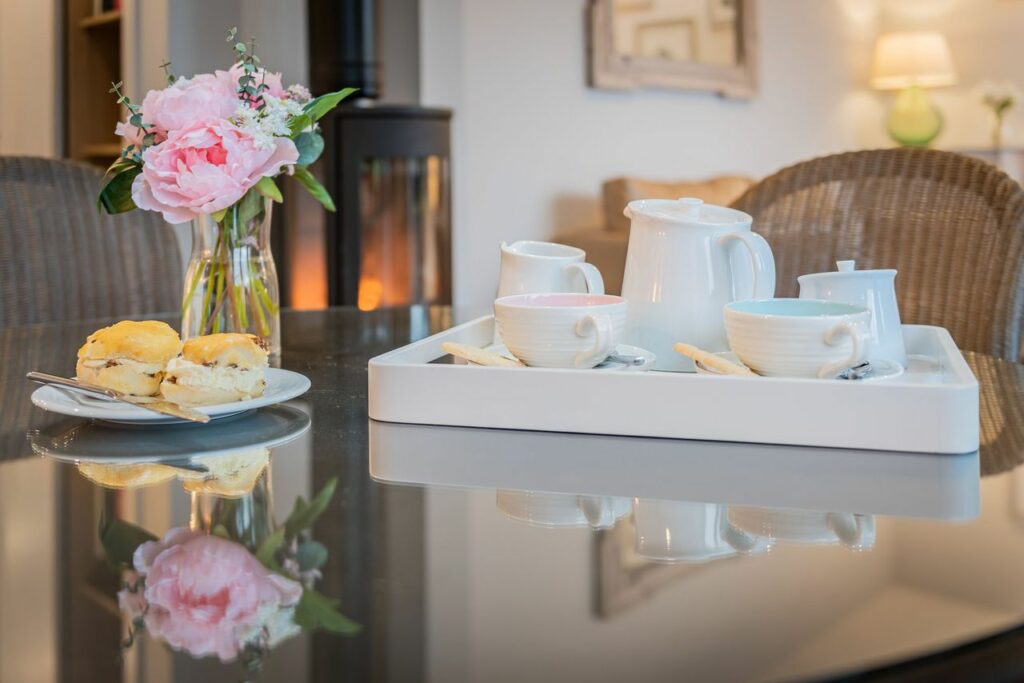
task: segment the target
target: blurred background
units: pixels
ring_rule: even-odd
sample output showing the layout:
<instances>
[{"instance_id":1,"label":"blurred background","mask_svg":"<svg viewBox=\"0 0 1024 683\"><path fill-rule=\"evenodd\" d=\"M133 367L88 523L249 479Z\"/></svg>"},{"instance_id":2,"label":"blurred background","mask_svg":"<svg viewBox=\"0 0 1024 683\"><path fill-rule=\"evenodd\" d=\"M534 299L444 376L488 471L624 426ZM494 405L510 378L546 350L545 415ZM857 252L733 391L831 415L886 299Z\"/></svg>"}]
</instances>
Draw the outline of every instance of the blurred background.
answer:
<instances>
[{"instance_id":1,"label":"blurred background","mask_svg":"<svg viewBox=\"0 0 1024 683\"><path fill-rule=\"evenodd\" d=\"M118 149L112 128L117 112L106 82L121 79L133 99L164 83L160 64L168 58L176 75L226 68L232 56L223 35L233 25L243 37L255 36L263 63L284 73L285 83L306 82L315 92L346 84L360 86L368 99L348 106L414 105L442 127L414 133L442 150L427 152L422 164L376 164L376 189L365 167L357 183L362 193L359 219L329 218L298 193L283 206L277 249L286 303L303 309L348 302L366 308L418 299L469 304L491 300L501 240L563 238L598 252L616 240L603 233L614 210L602 212L602 182L626 177L661 183L701 182L720 176L757 180L793 162L839 151L896 145L886 130L886 116L897 95L872 79L887 68L875 46L881 35L924 31L941 37L947 62L929 94L943 116L943 127L931 146L1002 158L1011 175L1024 126L1024 109L1010 109L1003 124L1002 157L993 156L992 114L977 92L983 81L1022 82L1024 0L598 0L519 0L385 0L333 3L300 0L4 0L0 14L0 153L66 157L107 165ZM713 66L747 61L753 87L722 97L725 87L636 83L610 88L595 71L594 49L601 49L595 10L618 27L632 13L675 12L678 22L662 22L632 47L606 46L611 51L641 50L618 63L689 61ZM395 272L371 272L396 258L352 253L342 231L364 230L363 249L371 248L380 230L365 238L373 203L380 223L398 220L428 243ZM727 38L709 44L703 22ZM384 253L408 251L385 235ZM413 205L394 213L401 194ZM605 240L588 246L586 231ZM395 160L395 151L367 152ZM385 129L387 140L402 135Z\"/></svg>"}]
</instances>

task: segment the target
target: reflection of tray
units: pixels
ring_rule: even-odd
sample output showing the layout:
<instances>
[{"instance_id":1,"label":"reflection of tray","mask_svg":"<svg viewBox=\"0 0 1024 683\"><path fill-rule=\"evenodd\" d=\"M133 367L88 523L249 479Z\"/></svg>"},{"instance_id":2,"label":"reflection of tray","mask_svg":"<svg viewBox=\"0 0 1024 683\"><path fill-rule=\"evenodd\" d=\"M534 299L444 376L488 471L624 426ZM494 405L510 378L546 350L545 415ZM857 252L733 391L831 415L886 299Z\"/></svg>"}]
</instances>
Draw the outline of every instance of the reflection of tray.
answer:
<instances>
[{"instance_id":1,"label":"reflection of tray","mask_svg":"<svg viewBox=\"0 0 1024 683\"><path fill-rule=\"evenodd\" d=\"M907 325L902 332L912 361L902 377L876 382L825 381L816 379L719 377L682 373L618 373L563 369L482 367L434 362L446 357L440 346L445 340L487 347L493 338L493 316L486 316L372 359L368 369L370 418L390 422L750 442L937 453L967 453L978 449L978 383L945 328Z\"/></svg>"},{"instance_id":2,"label":"reflection of tray","mask_svg":"<svg viewBox=\"0 0 1024 683\"><path fill-rule=\"evenodd\" d=\"M379 481L407 484L505 489L600 496L680 500L774 508L849 512L956 520L973 519L979 512L979 461L977 453L950 456L895 452L638 438L390 424L370 420L370 475Z\"/></svg>"}]
</instances>

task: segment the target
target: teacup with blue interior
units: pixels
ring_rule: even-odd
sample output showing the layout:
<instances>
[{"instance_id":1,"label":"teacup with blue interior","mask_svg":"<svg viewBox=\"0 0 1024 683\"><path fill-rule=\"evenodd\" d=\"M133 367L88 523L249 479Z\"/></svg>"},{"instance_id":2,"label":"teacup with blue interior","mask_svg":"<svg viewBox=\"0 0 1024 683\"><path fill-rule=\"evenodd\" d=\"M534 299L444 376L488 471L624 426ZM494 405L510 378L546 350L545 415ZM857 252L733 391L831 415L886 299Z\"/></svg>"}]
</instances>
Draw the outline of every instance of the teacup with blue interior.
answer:
<instances>
[{"instance_id":1,"label":"teacup with blue interior","mask_svg":"<svg viewBox=\"0 0 1024 683\"><path fill-rule=\"evenodd\" d=\"M495 301L495 317L498 331L508 350L528 366L550 368L592 368L604 361L622 340L628 304L622 297L600 294L558 293L554 294L527 294L502 297Z\"/></svg>"},{"instance_id":2,"label":"teacup with blue interior","mask_svg":"<svg viewBox=\"0 0 1024 683\"><path fill-rule=\"evenodd\" d=\"M724 318L727 338L731 349L744 364L759 374L769 376L835 378L841 371L864 362L870 347L870 312L866 307L814 299L781 299L734 301L724 307Z\"/></svg>"}]
</instances>

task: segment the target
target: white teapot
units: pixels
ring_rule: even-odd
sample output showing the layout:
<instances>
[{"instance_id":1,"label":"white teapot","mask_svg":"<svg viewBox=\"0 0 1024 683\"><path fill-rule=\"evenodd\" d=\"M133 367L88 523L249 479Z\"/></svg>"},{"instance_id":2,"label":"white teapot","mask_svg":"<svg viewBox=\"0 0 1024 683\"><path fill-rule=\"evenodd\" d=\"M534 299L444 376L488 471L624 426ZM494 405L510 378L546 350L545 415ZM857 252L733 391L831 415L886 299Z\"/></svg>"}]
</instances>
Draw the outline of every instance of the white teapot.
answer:
<instances>
[{"instance_id":1,"label":"white teapot","mask_svg":"<svg viewBox=\"0 0 1024 683\"><path fill-rule=\"evenodd\" d=\"M676 200L636 200L629 203L624 212L632 221L622 291L629 304L625 342L648 350L656 354L655 370L695 372L693 361L672 351L676 342L690 343L710 352L728 351L723 319L723 306L735 300L773 298L775 289L775 265L770 246L761 236L751 232L752 216L734 209L706 204L694 197ZM732 248L741 243L744 249Z\"/></svg>"},{"instance_id":2,"label":"white teapot","mask_svg":"<svg viewBox=\"0 0 1024 683\"><path fill-rule=\"evenodd\" d=\"M897 270L855 270L855 262L851 260L837 261L837 271L802 275L797 278L800 288L799 297L805 299L819 299L863 306L871 311L870 330L871 340L867 358L889 360L906 368L907 359L894 283Z\"/></svg>"}]
</instances>

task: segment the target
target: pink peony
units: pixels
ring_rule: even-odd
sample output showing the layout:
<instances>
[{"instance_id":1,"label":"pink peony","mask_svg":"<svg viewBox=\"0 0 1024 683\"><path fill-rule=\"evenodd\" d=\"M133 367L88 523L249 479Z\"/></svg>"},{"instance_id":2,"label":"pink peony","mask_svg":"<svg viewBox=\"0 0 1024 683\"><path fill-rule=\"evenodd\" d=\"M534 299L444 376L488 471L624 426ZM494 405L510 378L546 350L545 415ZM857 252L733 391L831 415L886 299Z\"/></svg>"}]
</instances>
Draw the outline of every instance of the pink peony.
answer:
<instances>
[{"instance_id":1,"label":"pink peony","mask_svg":"<svg viewBox=\"0 0 1024 683\"><path fill-rule=\"evenodd\" d=\"M256 86L264 83L267 87L266 93L278 98L284 98L287 93L282 84L282 74L270 72L262 68L258 68L253 74ZM232 66L228 72L217 71L218 77L227 76L233 88L237 91L239 80L244 72L243 67L241 63L237 63Z\"/></svg>"},{"instance_id":2,"label":"pink peony","mask_svg":"<svg viewBox=\"0 0 1024 683\"><path fill-rule=\"evenodd\" d=\"M251 134L225 120L210 120L172 131L164 143L148 148L143 154L143 171L134 179L131 196L138 207L161 212L166 220L172 223L182 223L203 214L214 213L235 203L264 176L274 176L286 166L292 165L298 160L298 152L292 140L282 137L272 138L269 146L262 148Z\"/></svg>"},{"instance_id":3,"label":"pink peony","mask_svg":"<svg viewBox=\"0 0 1024 683\"><path fill-rule=\"evenodd\" d=\"M146 608L143 618L147 632L173 647L198 657L215 655L225 662L234 660L247 643L257 638L266 630L282 630L273 626L285 616L288 620L286 631L291 634L299 630L290 619L291 609L301 598L302 586L297 582L269 571L242 545L218 537L195 533L183 528L171 529L161 541L143 543L136 551L134 558L135 570L145 577L144 597ZM125 595L123 590L119 597L121 604L136 611L134 596Z\"/></svg>"},{"instance_id":4,"label":"pink peony","mask_svg":"<svg viewBox=\"0 0 1024 683\"><path fill-rule=\"evenodd\" d=\"M229 79L213 74L201 74L189 79L181 78L173 84L161 90L150 90L142 101L141 110L144 122L153 126L157 135L168 135L172 132L189 127L200 121L215 119L226 119L234 114L241 103Z\"/></svg>"}]
</instances>

